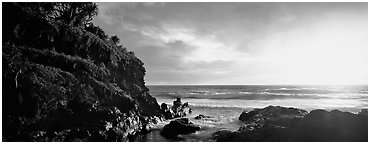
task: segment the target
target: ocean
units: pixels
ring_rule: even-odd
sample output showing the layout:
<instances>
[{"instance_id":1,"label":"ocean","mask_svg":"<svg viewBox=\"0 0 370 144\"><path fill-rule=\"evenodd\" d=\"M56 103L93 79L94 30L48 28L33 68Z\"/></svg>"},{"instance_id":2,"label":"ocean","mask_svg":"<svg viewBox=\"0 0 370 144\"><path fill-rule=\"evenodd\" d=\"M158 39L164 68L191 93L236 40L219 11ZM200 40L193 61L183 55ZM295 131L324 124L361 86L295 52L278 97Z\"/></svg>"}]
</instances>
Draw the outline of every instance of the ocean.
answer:
<instances>
[{"instance_id":1,"label":"ocean","mask_svg":"<svg viewBox=\"0 0 370 144\"><path fill-rule=\"evenodd\" d=\"M171 104L177 98L181 98L182 102L188 102L194 113L187 116L193 123L201 126L202 130L194 134L186 135L180 140L168 140L159 135L160 129L170 121L166 121L155 126L159 130L155 130L145 136L139 137L137 141L206 141L210 138L211 134L221 129L236 130L242 125L238 119L239 115L245 110L249 111L255 108L262 108L271 105L275 106L294 107L310 111L314 109L324 109L329 111L334 109L356 113L363 109L368 107L368 85L347 85L327 86L299 85L149 85L150 94L156 98L159 104L164 103ZM200 114L213 117L211 119L197 120L193 118Z\"/></svg>"}]
</instances>

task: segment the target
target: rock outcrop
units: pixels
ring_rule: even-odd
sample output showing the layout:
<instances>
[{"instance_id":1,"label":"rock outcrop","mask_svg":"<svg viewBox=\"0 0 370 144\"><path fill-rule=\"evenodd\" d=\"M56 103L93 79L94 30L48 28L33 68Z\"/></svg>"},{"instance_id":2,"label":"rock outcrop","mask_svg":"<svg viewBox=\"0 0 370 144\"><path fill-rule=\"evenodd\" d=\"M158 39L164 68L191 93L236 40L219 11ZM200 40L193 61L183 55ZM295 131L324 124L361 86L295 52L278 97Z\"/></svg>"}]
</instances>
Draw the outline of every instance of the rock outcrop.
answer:
<instances>
[{"instance_id":1,"label":"rock outcrop","mask_svg":"<svg viewBox=\"0 0 370 144\"><path fill-rule=\"evenodd\" d=\"M200 127L195 125L186 118L181 118L172 121L168 124L164 126L160 134L165 137L168 138L176 138L181 134L186 134L195 133L195 132L200 130Z\"/></svg>"},{"instance_id":2,"label":"rock outcrop","mask_svg":"<svg viewBox=\"0 0 370 144\"><path fill-rule=\"evenodd\" d=\"M275 142L280 141L297 141L308 142L329 141L367 141L367 116L359 114L354 114L347 112L343 112L336 110L329 112L322 110L314 110L307 114L307 112L303 110L292 108L287 108L276 106L270 106L262 109L255 109L249 112L243 112L239 119L244 122L244 125L240 127L238 131L231 131L225 130L219 131L213 134L212 141L273 141Z\"/></svg>"},{"instance_id":3,"label":"rock outcrop","mask_svg":"<svg viewBox=\"0 0 370 144\"><path fill-rule=\"evenodd\" d=\"M324 110L313 110L308 114L300 121L290 128L289 140L294 141L318 141L331 142L336 141L345 142L343 141L350 142L363 142L368 141L368 117L364 115L358 115L348 112L342 112L337 110L333 110L329 112Z\"/></svg>"},{"instance_id":4,"label":"rock outcrop","mask_svg":"<svg viewBox=\"0 0 370 144\"><path fill-rule=\"evenodd\" d=\"M151 123L156 123L161 115L161 111L156 99L149 94L144 81L145 70L142 63L133 53L118 45L98 27L91 25L81 25L66 23L64 17L58 17L63 11L59 8L67 8L72 4L74 9L80 5L91 6L91 3L3 3L3 53L2 57L3 63L3 89L2 93L3 107L3 141L129 141L136 133L146 131ZM82 14L67 20L77 22L85 14L81 12ZM59 7L63 5L68 7Z\"/></svg>"},{"instance_id":5,"label":"rock outcrop","mask_svg":"<svg viewBox=\"0 0 370 144\"><path fill-rule=\"evenodd\" d=\"M244 111L241 115L240 114L239 120L244 122L245 123L241 128L240 126L240 131L257 129L262 127L265 125L280 127L287 127L291 126L294 122L301 118L308 113L307 111L299 109L293 108L288 108L277 106L269 106L262 109L255 109L249 112Z\"/></svg>"},{"instance_id":6,"label":"rock outcrop","mask_svg":"<svg viewBox=\"0 0 370 144\"><path fill-rule=\"evenodd\" d=\"M210 116L206 116L202 114L200 114L194 118L198 120L205 119L210 119L214 118Z\"/></svg>"},{"instance_id":7,"label":"rock outcrop","mask_svg":"<svg viewBox=\"0 0 370 144\"><path fill-rule=\"evenodd\" d=\"M220 129L222 130L219 130L212 135L211 140L212 141L221 142L225 142L238 141L234 138L237 134L237 132L235 132L228 130L224 129Z\"/></svg>"},{"instance_id":8,"label":"rock outcrop","mask_svg":"<svg viewBox=\"0 0 370 144\"><path fill-rule=\"evenodd\" d=\"M361 115L368 116L368 109L363 109L357 114Z\"/></svg>"},{"instance_id":9,"label":"rock outcrop","mask_svg":"<svg viewBox=\"0 0 370 144\"><path fill-rule=\"evenodd\" d=\"M192 113L192 111L187 102L183 104L182 103L180 98L177 98L174 102L173 100L173 105L174 106L170 107L165 103L162 103L161 105L161 109L163 114L166 119L171 119L181 117L187 116L185 115Z\"/></svg>"}]
</instances>

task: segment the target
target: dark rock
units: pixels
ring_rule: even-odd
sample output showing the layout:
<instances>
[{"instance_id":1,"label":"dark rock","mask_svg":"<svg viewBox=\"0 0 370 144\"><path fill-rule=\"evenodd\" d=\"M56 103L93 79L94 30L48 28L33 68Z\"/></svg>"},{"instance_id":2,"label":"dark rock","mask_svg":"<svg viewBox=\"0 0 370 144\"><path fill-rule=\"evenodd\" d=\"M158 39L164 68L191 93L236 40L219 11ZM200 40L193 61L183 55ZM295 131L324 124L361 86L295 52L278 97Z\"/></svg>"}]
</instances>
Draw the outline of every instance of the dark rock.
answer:
<instances>
[{"instance_id":1,"label":"dark rock","mask_svg":"<svg viewBox=\"0 0 370 144\"><path fill-rule=\"evenodd\" d=\"M368 129L367 116L358 114L358 115L347 112L343 112L336 110L329 112L322 110L314 110L307 114L306 111L292 108L276 107L269 106L263 109L256 109L250 112L243 112L240 118L245 124L240 127L238 131L230 132L221 131L214 134L211 140L218 141L285 141L292 141L313 142L326 141L330 142L355 141L367 141L368 136L367 127Z\"/></svg>"},{"instance_id":2,"label":"dark rock","mask_svg":"<svg viewBox=\"0 0 370 144\"><path fill-rule=\"evenodd\" d=\"M267 124L271 126L275 125L279 127L287 127L293 124L298 119L303 118L303 116L307 114L307 111L299 109L293 108L288 108L277 106L269 106L262 109L255 109L249 112L244 111L240 116L239 119L245 123L239 130L241 131L246 130L252 130L257 128L261 128L263 126Z\"/></svg>"},{"instance_id":3,"label":"dark rock","mask_svg":"<svg viewBox=\"0 0 370 144\"><path fill-rule=\"evenodd\" d=\"M99 27L91 26L99 31L99 35L83 26L77 26L58 20L53 20L49 14L59 13L53 9L47 12L43 6L54 5L59 3L4 3L3 7L4 25L6 29L3 34L2 52L3 68L2 79L8 83L3 85L2 97L3 103L3 128L3 141L129 141L128 137L146 129L148 125L154 121L150 120L161 116L161 110L155 98L150 95L144 81L145 69L142 62L133 53L114 43L107 38L101 37L105 33Z\"/></svg>"},{"instance_id":4,"label":"dark rock","mask_svg":"<svg viewBox=\"0 0 370 144\"><path fill-rule=\"evenodd\" d=\"M187 102L183 104L182 103L180 98L177 98L177 100L173 102L173 105L171 109L172 109L174 116L174 118L181 117L183 117L187 115L188 114L192 113L192 111L188 104L188 102Z\"/></svg>"},{"instance_id":5,"label":"dark rock","mask_svg":"<svg viewBox=\"0 0 370 144\"><path fill-rule=\"evenodd\" d=\"M163 103L162 102L161 107L162 113L166 119L171 119L181 117L187 116L185 115L192 113L192 111L187 102L183 104L182 103L180 98L178 98L174 101L173 102L173 106L170 108L167 104Z\"/></svg>"},{"instance_id":6,"label":"dark rock","mask_svg":"<svg viewBox=\"0 0 370 144\"><path fill-rule=\"evenodd\" d=\"M352 113L335 110L328 112L324 110L313 110L308 114L301 120L296 124L290 128L290 140L293 141L342 141L340 142L347 141L361 141L363 142L368 140L368 117L363 115L357 115Z\"/></svg>"},{"instance_id":7,"label":"dark rock","mask_svg":"<svg viewBox=\"0 0 370 144\"><path fill-rule=\"evenodd\" d=\"M200 114L194 118L198 120L199 119L211 119L213 117L209 116L206 116L202 114Z\"/></svg>"},{"instance_id":8,"label":"dark rock","mask_svg":"<svg viewBox=\"0 0 370 144\"><path fill-rule=\"evenodd\" d=\"M162 113L166 119L170 119L174 118L174 114L172 110L166 103L162 103L161 106Z\"/></svg>"},{"instance_id":9,"label":"dark rock","mask_svg":"<svg viewBox=\"0 0 370 144\"><path fill-rule=\"evenodd\" d=\"M177 119L164 126L160 134L165 137L170 138L175 138L180 134L186 134L195 133L195 132L200 130L200 127L195 125L186 118L180 118L182 119Z\"/></svg>"},{"instance_id":10,"label":"dark rock","mask_svg":"<svg viewBox=\"0 0 370 144\"><path fill-rule=\"evenodd\" d=\"M211 140L212 141L223 142L227 142L234 139L235 134L236 133L228 130L226 130L222 129L224 130L219 130L212 135Z\"/></svg>"},{"instance_id":11,"label":"dark rock","mask_svg":"<svg viewBox=\"0 0 370 144\"><path fill-rule=\"evenodd\" d=\"M308 113L307 111L295 108L289 108L278 106L269 106L262 109L255 109L249 112L244 111L241 115L240 114L239 120L244 121L249 121L253 119L260 118L265 117L263 118L272 119L289 118L298 117L302 117Z\"/></svg>"},{"instance_id":12,"label":"dark rock","mask_svg":"<svg viewBox=\"0 0 370 144\"><path fill-rule=\"evenodd\" d=\"M363 109L357 114L360 115L368 116L368 109Z\"/></svg>"},{"instance_id":13,"label":"dark rock","mask_svg":"<svg viewBox=\"0 0 370 144\"><path fill-rule=\"evenodd\" d=\"M181 106L182 105L181 98L176 98L175 102L174 100L173 102L173 106Z\"/></svg>"}]
</instances>

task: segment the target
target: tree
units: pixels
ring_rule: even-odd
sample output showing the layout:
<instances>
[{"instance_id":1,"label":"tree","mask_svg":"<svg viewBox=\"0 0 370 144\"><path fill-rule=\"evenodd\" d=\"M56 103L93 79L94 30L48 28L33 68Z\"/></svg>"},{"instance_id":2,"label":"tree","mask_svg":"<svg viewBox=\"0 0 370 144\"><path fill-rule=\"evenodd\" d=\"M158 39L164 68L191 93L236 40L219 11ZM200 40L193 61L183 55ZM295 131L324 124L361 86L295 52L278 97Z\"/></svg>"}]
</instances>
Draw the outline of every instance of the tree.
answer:
<instances>
[{"instance_id":1,"label":"tree","mask_svg":"<svg viewBox=\"0 0 370 144\"><path fill-rule=\"evenodd\" d=\"M98 8L96 4L95 3L87 2L70 2L66 3L55 3L55 10L56 10L54 14L55 20L60 20L63 22L72 26L85 26L91 22L93 17L97 15L98 13Z\"/></svg>"},{"instance_id":2,"label":"tree","mask_svg":"<svg viewBox=\"0 0 370 144\"><path fill-rule=\"evenodd\" d=\"M104 40L106 40L108 38L108 34L107 36L104 31L98 26L96 26L92 23L88 23L85 27L85 31L86 30L96 35L100 38Z\"/></svg>"},{"instance_id":3,"label":"tree","mask_svg":"<svg viewBox=\"0 0 370 144\"><path fill-rule=\"evenodd\" d=\"M117 45L120 41L120 40L117 35L113 35L115 36L111 36L111 41L112 39L113 43Z\"/></svg>"},{"instance_id":4,"label":"tree","mask_svg":"<svg viewBox=\"0 0 370 144\"><path fill-rule=\"evenodd\" d=\"M28 13L32 15L36 15L40 17L44 18L50 21L54 21L57 20L61 21L66 24L73 26L85 26L91 23L93 17L97 15L98 13L98 9L97 4L90 2L26 2L22 3L6 3L3 5L8 6L12 6L16 8L19 8Z\"/></svg>"}]
</instances>

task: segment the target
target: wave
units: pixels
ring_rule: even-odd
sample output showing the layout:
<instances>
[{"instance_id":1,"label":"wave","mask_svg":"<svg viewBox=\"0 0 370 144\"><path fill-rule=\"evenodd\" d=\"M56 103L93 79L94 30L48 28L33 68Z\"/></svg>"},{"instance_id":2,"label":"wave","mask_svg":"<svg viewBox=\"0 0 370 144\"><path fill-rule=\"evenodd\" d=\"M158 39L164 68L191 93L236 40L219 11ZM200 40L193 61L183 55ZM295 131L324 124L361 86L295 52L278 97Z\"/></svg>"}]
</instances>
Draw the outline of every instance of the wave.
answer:
<instances>
[{"instance_id":1,"label":"wave","mask_svg":"<svg viewBox=\"0 0 370 144\"><path fill-rule=\"evenodd\" d=\"M243 105L234 105L218 104L206 104L198 103L194 103L193 104L189 104L191 107L196 108L218 108L222 109L226 108L237 109L252 109L252 107Z\"/></svg>"},{"instance_id":2,"label":"wave","mask_svg":"<svg viewBox=\"0 0 370 144\"><path fill-rule=\"evenodd\" d=\"M223 93L219 92L212 95L211 95L188 93L166 93L154 94L152 95L156 97L173 98L181 98L202 99L232 99L253 100L262 100L283 99L321 99L325 98L330 99L330 98L335 99L339 98L342 99L367 99L368 95L367 94L359 93L330 93L326 94L316 93L298 93L268 92L245 92L229 93L225 92Z\"/></svg>"},{"instance_id":3,"label":"wave","mask_svg":"<svg viewBox=\"0 0 370 144\"><path fill-rule=\"evenodd\" d=\"M361 93L368 94L368 91L366 90L361 90L357 92Z\"/></svg>"},{"instance_id":4,"label":"wave","mask_svg":"<svg viewBox=\"0 0 370 144\"><path fill-rule=\"evenodd\" d=\"M241 91L243 92L239 92L239 94L248 94L246 95L250 94L255 94L252 92Z\"/></svg>"},{"instance_id":5,"label":"wave","mask_svg":"<svg viewBox=\"0 0 370 144\"><path fill-rule=\"evenodd\" d=\"M264 89L265 91L276 90L274 91L285 90L297 90L295 91L304 90L320 90L320 88L289 88L281 87L283 88L271 89Z\"/></svg>"},{"instance_id":6,"label":"wave","mask_svg":"<svg viewBox=\"0 0 370 144\"><path fill-rule=\"evenodd\" d=\"M168 86L164 86L160 87L156 87L149 89L152 96L156 97L159 102L163 100L170 104L176 98L181 98L185 101L188 101L190 105L200 108L213 108L217 109L230 108L260 108L271 105L291 106L305 108L333 108L338 107L354 109L367 107L367 98L368 100L367 86L355 87L317 87L305 86L307 87L295 86L178 86L174 87Z\"/></svg>"},{"instance_id":7,"label":"wave","mask_svg":"<svg viewBox=\"0 0 370 144\"><path fill-rule=\"evenodd\" d=\"M231 99L224 100L216 99L183 99L184 102L189 102L190 107L197 109L197 111L200 109L204 109L205 113L201 113L207 115L210 109L223 110L227 110L227 108L231 112L235 111L242 112L242 110L251 110L255 108L263 108L270 105L276 106L293 107L307 110L308 111L315 109L325 109L329 110L336 109L351 109L351 111L356 112L364 108L367 108L368 104L366 100L352 99L313 99L309 100L299 99L288 99L282 100L284 99L262 100L243 100L237 99L239 100ZM163 102L168 104L172 103L173 99L158 99L158 102Z\"/></svg>"}]
</instances>

